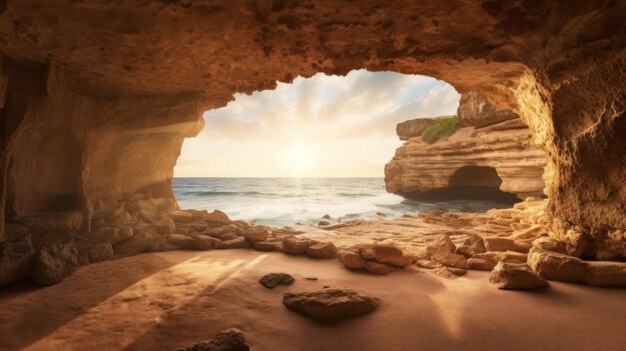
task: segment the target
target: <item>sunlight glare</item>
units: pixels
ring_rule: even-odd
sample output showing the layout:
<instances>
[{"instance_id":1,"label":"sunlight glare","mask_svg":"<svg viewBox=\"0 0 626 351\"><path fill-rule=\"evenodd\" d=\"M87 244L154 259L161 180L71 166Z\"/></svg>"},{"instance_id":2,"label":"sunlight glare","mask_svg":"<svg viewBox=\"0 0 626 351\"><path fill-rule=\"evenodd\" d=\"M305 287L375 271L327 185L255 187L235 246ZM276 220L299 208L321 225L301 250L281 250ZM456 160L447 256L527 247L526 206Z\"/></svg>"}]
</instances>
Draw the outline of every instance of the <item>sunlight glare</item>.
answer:
<instances>
[{"instance_id":1,"label":"sunlight glare","mask_svg":"<svg viewBox=\"0 0 626 351\"><path fill-rule=\"evenodd\" d=\"M288 150L289 150L286 158L286 162L290 170L297 176L305 176L304 172L314 169L315 159L313 150L311 146L300 142L291 145Z\"/></svg>"}]
</instances>

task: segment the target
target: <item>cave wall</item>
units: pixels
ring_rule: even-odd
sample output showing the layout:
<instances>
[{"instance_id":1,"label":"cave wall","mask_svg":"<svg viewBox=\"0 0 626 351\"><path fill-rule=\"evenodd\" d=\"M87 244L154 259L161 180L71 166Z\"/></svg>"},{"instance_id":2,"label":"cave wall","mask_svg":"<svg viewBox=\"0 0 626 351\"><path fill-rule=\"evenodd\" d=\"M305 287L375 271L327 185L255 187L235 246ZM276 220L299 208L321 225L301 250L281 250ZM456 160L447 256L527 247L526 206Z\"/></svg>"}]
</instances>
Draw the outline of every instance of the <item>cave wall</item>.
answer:
<instances>
[{"instance_id":1,"label":"cave wall","mask_svg":"<svg viewBox=\"0 0 626 351\"><path fill-rule=\"evenodd\" d=\"M148 192L152 197L175 199L170 186L174 167L185 137L195 136L203 126L202 111L199 107L197 96L190 94L152 97L148 96L127 98L95 99L66 88L66 78L57 67L51 66L43 77L44 93L28 99L25 108L19 110L21 119L3 148L7 159L5 169L7 195L5 199L6 217L17 222L19 218L43 213L72 211L81 213L84 219L90 218L91 214L119 201L125 195L140 192ZM11 92L13 79L9 78L9 92Z\"/></svg>"},{"instance_id":2,"label":"cave wall","mask_svg":"<svg viewBox=\"0 0 626 351\"><path fill-rule=\"evenodd\" d=\"M17 184L35 179L38 168L16 164L12 186L17 211L49 209L53 205L33 204L42 184L56 189L53 197L78 191L83 198L102 198L159 182L170 175L175 156L158 165L157 156L144 150L150 145L155 151L175 148L171 155L177 154L182 137L192 135L185 126L175 132L169 126L192 121L194 133L200 116L190 117L183 102L206 109L224 106L236 92L248 93L274 88L277 81L290 82L299 75L308 77L318 72L341 75L355 69L429 75L449 82L461 93L479 88L491 104L518 114L533 132L533 140L547 153L546 184L552 217L588 232L600 231L596 240L624 241L622 229L626 228L624 182L624 62L626 55L626 3L614 0L575 1L408 1L365 0L348 2L268 0L246 1L119 1L7 0L0 14L0 51L14 62L36 62L62 78L60 86L36 103L29 104L33 109L24 128L64 130L66 141L39 141L36 149L58 148L58 168L75 168L80 154L81 176L72 171L52 171L52 159L35 161L56 176L49 183ZM33 157L35 149L21 145L14 145L22 157ZM21 144L30 142L26 133L17 132ZM43 119L67 119L67 130L60 123ZM3 155L11 154L13 147L3 147ZM127 146L108 150L111 143ZM61 152L79 146L81 152ZM115 180L95 176L99 171ZM154 108L144 118L144 108ZM162 191L167 192L168 184L162 182ZM147 164L143 167L137 166L138 159ZM64 173L68 180L58 179Z\"/></svg>"}]
</instances>

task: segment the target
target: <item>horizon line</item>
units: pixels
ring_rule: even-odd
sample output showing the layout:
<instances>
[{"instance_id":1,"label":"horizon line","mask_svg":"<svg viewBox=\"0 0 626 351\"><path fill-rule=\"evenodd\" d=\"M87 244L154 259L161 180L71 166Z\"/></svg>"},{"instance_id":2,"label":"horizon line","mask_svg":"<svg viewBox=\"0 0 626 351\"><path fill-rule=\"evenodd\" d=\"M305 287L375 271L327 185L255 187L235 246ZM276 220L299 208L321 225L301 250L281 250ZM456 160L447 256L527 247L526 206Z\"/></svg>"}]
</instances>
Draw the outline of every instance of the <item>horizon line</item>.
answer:
<instances>
[{"instance_id":1,"label":"horizon line","mask_svg":"<svg viewBox=\"0 0 626 351\"><path fill-rule=\"evenodd\" d=\"M301 179L332 178L384 178L384 176L307 176L303 177L291 176L175 176L172 178L276 178Z\"/></svg>"}]
</instances>

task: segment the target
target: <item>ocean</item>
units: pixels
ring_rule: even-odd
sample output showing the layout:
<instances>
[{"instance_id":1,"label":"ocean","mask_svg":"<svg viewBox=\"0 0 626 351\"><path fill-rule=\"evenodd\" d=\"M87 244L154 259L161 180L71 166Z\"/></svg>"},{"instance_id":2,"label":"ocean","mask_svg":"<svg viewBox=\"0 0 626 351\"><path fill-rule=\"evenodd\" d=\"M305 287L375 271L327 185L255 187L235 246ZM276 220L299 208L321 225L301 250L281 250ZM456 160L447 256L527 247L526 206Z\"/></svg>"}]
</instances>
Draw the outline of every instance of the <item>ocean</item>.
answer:
<instances>
[{"instance_id":1,"label":"ocean","mask_svg":"<svg viewBox=\"0 0 626 351\"><path fill-rule=\"evenodd\" d=\"M424 201L411 200L386 192L384 178L210 178L186 178L178 177L173 179L173 189L181 209L218 209L226 213L232 219L241 219L271 226L288 226L298 223L307 225L318 223L324 215L329 215L336 221L347 219L377 219L377 212L383 213L389 218L396 218L406 214L415 215L427 210L440 209L455 210L471 208L472 211L485 211L492 208L501 208L511 206L493 201L483 200Z\"/></svg>"}]
</instances>

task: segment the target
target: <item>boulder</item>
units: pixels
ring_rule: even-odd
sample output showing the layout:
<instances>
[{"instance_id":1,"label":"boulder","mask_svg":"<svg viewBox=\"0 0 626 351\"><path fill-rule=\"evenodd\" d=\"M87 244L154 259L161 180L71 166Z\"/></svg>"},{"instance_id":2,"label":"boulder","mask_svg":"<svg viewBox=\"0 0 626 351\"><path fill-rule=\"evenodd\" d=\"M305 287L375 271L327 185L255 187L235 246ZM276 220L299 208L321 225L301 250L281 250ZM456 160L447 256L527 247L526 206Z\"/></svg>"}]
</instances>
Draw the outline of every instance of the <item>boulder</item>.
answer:
<instances>
[{"instance_id":1,"label":"boulder","mask_svg":"<svg viewBox=\"0 0 626 351\"><path fill-rule=\"evenodd\" d=\"M178 210L168 211L168 215L174 222L181 223L185 223L192 222L193 220L193 215L190 213L184 211Z\"/></svg>"},{"instance_id":2,"label":"boulder","mask_svg":"<svg viewBox=\"0 0 626 351\"><path fill-rule=\"evenodd\" d=\"M149 228L155 232L162 235L167 235L175 233L176 229L176 225L172 219L166 216L163 216L152 222L151 226Z\"/></svg>"},{"instance_id":3,"label":"boulder","mask_svg":"<svg viewBox=\"0 0 626 351\"><path fill-rule=\"evenodd\" d=\"M287 286L292 284L296 281L291 275L284 273L272 273L265 275L259 279L259 283L268 289L272 289L278 285L282 285Z\"/></svg>"},{"instance_id":4,"label":"boulder","mask_svg":"<svg viewBox=\"0 0 626 351\"><path fill-rule=\"evenodd\" d=\"M66 212L50 212L46 213L21 217L17 221L27 227L32 231L41 232L55 230L60 231L75 232L80 230L83 222L83 213L76 211L70 211Z\"/></svg>"},{"instance_id":5,"label":"boulder","mask_svg":"<svg viewBox=\"0 0 626 351\"><path fill-rule=\"evenodd\" d=\"M360 270L365 268L366 261L362 258L360 254L357 252L346 250L338 251L337 256L339 260L346 268L354 270Z\"/></svg>"},{"instance_id":6,"label":"boulder","mask_svg":"<svg viewBox=\"0 0 626 351\"><path fill-rule=\"evenodd\" d=\"M525 264L518 264L499 262L494 268L491 273L489 281L500 289L530 289L548 286L548 282L538 274L532 270Z\"/></svg>"},{"instance_id":7,"label":"boulder","mask_svg":"<svg viewBox=\"0 0 626 351\"><path fill-rule=\"evenodd\" d=\"M282 251L282 242L278 241L262 241L258 242L254 242L252 245L253 248L259 251Z\"/></svg>"},{"instance_id":8,"label":"boulder","mask_svg":"<svg viewBox=\"0 0 626 351\"><path fill-rule=\"evenodd\" d=\"M249 351L250 347L246 343L243 334L238 330L233 328L216 334L215 338L211 340L202 341L189 346L188 347L179 349L179 351Z\"/></svg>"},{"instance_id":9,"label":"boulder","mask_svg":"<svg viewBox=\"0 0 626 351\"><path fill-rule=\"evenodd\" d=\"M193 246L194 242L194 238L193 238L189 236L178 234L172 234L168 236L167 235L166 240L174 246L179 249L184 249Z\"/></svg>"},{"instance_id":10,"label":"boulder","mask_svg":"<svg viewBox=\"0 0 626 351\"><path fill-rule=\"evenodd\" d=\"M544 251L534 248L529 253L527 262L530 267L544 278L548 280L552 280L570 282L578 282L582 280L585 274L586 264L578 258L571 256L548 251Z\"/></svg>"},{"instance_id":11,"label":"boulder","mask_svg":"<svg viewBox=\"0 0 626 351\"><path fill-rule=\"evenodd\" d=\"M0 286L2 286L27 278L32 268L34 262L35 250L28 234L10 242L0 242Z\"/></svg>"},{"instance_id":12,"label":"boulder","mask_svg":"<svg viewBox=\"0 0 626 351\"><path fill-rule=\"evenodd\" d=\"M476 254L482 253L486 253L486 248L483 240L480 236L476 235L471 235L469 238L465 239L462 245L456 248L455 253L462 255L467 258L469 258Z\"/></svg>"},{"instance_id":13,"label":"boulder","mask_svg":"<svg viewBox=\"0 0 626 351\"><path fill-rule=\"evenodd\" d=\"M222 242L218 239L209 236L201 235L191 235L192 242L187 247L193 250L210 250L214 249L219 248L219 246Z\"/></svg>"},{"instance_id":14,"label":"boulder","mask_svg":"<svg viewBox=\"0 0 626 351\"><path fill-rule=\"evenodd\" d=\"M89 261L89 263L95 263L110 260L114 258L115 254L112 246L110 242L106 241L97 244L85 250Z\"/></svg>"},{"instance_id":15,"label":"boulder","mask_svg":"<svg viewBox=\"0 0 626 351\"><path fill-rule=\"evenodd\" d=\"M564 243L549 237L544 236L534 240L532 243L533 247L543 251L548 251L555 252L563 254L566 254L566 248Z\"/></svg>"},{"instance_id":16,"label":"boulder","mask_svg":"<svg viewBox=\"0 0 626 351\"><path fill-rule=\"evenodd\" d=\"M144 231L135 235L128 239L113 245L114 252L116 256L126 256L135 255L144 252L148 247L151 243L159 239L159 235L153 232L148 231Z\"/></svg>"},{"instance_id":17,"label":"boulder","mask_svg":"<svg viewBox=\"0 0 626 351\"><path fill-rule=\"evenodd\" d=\"M396 270L397 268L391 265L375 262L370 261L365 264L365 269L370 273L376 275L385 275L392 272Z\"/></svg>"},{"instance_id":18,"label":"boulder","mask_svg":"<svg viewBox=\"0 0 626 351\"><path fill-rule=\"evenodd\" d=\"M451 254L455 252L456 248L449 235L440 235L437 239L430 243L427 248L427 252L430 257L436 254L441 255Z\"/></svg>"},{"instance_id":19,"label":"boulder","mask_svg":"<svg viewBox=\"0 0 626 351\"><path fill-rule=\"evenodd\" d=\"M567 230L564 239L565 239L566 253L568 255L576 257L580 257L585 251L588 247L590 241L588 236L581 232L572 228Z\"/></svg>"},{"instance_id":20,"label":"boulder","mask_svg":"<svg viewBox=\"0 0 626 351\"><path fill-rule=\"evenodd\" d=\"M245 239L252 243L266 240L271 232L269 228L265 226L253 226L245 229L243 235Z\"/></svg>"},{"instance_id":21,"label":"boulder","mask_svg":"<svg viewBox=\"0 0 626 351\"><path fill-rule=\"evenodd\" d=\"M582 281L583 282L590 285L601 286L626 286L626 262L600 261L588 261Z\"/></svg>"},{"instance_id":22,"label":"boulder","mask_svg":"<svg viewBox=\"0 0 626 351\"><path fill-rule=\"evenodd\" d=\"M442 264L431 260L423 259L422 260L418 260L416 263L416 265L422 268L429 269L434 269L439 268L444 266Z\"/></svg>"},{"instance_id":23,"label":"boulder","mask_svg":"<svg viewBox=\"0 0 626 351\"><path fill-rule=\"evenodd\" d=\"M520 253L513 251L508 251L504 252L488 252L481 254L477 254L472 258L476 258L485 259L491 261L494 265L501 261L507 263L526 263L528 255L524 253Z\"/></svg>"},{"instance_id":24,"label":"boulder","mask_svg":"<svg viewBox=\"0 0 626 351\"><path fill-rule=\"evenodd\" d=\"M25 226L20 224L12 223L7 223L4 228L4 232L3 241L10 241L28 233L28 228Z\"/></svg>"},{"instance_id":25,"label":"boulder","mask_svg":"<svg viewBox=\"0 0 626 351\"><path fill-rule=\"evenodd\" d=\"M301 239L293 237L290 237L283 239L283 252L294 255L301 255L305 254L309 246L317 244L317 241L308 239Z\"/></svg>"},{"instance_id":26,"label":"boulder","mask_svg":"<svg viewBox=\"0 0 626 351\"><path fill-rule=\"evenodd\" d=\"M371 247L362 249L361 248L360 252L364 259L369 260L374 260L379 263L388 264L397 267L405 267L411 264L412 259L409 257L404 255L402 250L397 247L393 245L385 244L376 244Z\"/></svg>"},{"instance_id":27,"label":"boulder","mask_svg":"<svg viewBox=\"0 0 626 351\"><path fill-rule=\"evenodd\" d=\"M451 267L447 267L443 266L442 267L436 268L432 270L433 273L444 278L451 279L464 275L468 272L466 271L468 270Z\"/></svg>"},{"instance_id":28,"label":"boulder","mask_svg":"<svg viewBox=\"0 0 626 351\"><path fill-rule=\"evenodd\" d=\"M240 225L231 223L223 225L216 227L207 227L205 223L200 223L203 227L199 230L203 233L210 236L215 237L219 237L227 234L231 235L235 237L243 235L244 227Z\"/></svg>"},{"instance_id":29,"label":"boulder","mask_svg":"<svg viewBox=\"0 0 626 351\"><path fill-rule=\"evenodd\" d=\"M508 238L498 237L486 237L482 240L484 240L485 246L487 251L498 251L502 252L507 251L516 251L516 248L514 240Z\"/></svg>"},{"instance_id":30,"label":"boulder","mask_svg":"<svg viewBox=\"0 0 626 351\"><path fill-rule=\"evenodd\" d=\"M114 227L102 228L95 232L92 236L95 240L103 242L107 241L114 245L130 238L133 236L133 228L128 226L122 226L120 227Z\"/></svg>"},{"instance_id":31,"label":"boulder","mask_svg":"<svg viewBox=\"0 0 626 351\"><path fill-rule=\"evenodd\" d=\"M71 274L74 268L78 265L76 249L66 245L48 245L41 248L35 257L34 264L30 276L35 282L41 285L50 285L58 283Z\"/></svg>"},{"instance_id":32,"label":"boulder","mask_svg":"<svg viewBox=\"0 0 626 351\"><path fill-rule=\"evenodd\" d=\"M364 295L352 290L346 289L324 289L319 291L299 293L287 293L284 295L283 302L286 307L292 310L317 319L334 319L350 317L366 314L375 310L380 304L380 299Z\"/></svg>"},{"instance_id":33,"label":"boulder","mask_svg":"<svg viewBox=\"0 0 626 351\"><path fill-rule=\"evenodd\" d=\"M335 258L337 255L337 249L334 244L330 242L324 243L319 243L312 245L308 247L306 252L307 256L314 258L327 259Z\"/></svg>"},{"instance_id":34,"label":"boulder","mask_svg":"<svg viewBox=\"0 0 626 351\"><path fill-rule=\"evenodd\" d=\"M467 269L468 267L467 259L464 256L456 254L436 254L432 256L432 260L438 262L447 267L450 267L462 269Z\"/></svg>"},{"instance_id":35,"label":"boulder","mask_svg":"<svg viewBox=\"0 0 626 351\"><path fill-rule=\"evenodd\" d=\"M231 221L227 215L223 212L218 210L214 210L213 212L205 214L203 218L203 221L209 225L211 227L217 227L222 226L227 224L231 224Z\"/></svg>"},{"instance_id":36,"label":"boulder","mask_svg":"<svg viewBox=\"0 0 626 351\"><path fill-rule=\"evenodd\" d=\"M448 235L442 235L427 247L427 252L430 256L430 259L444 265L445 266L463 269L467 269L467 259L463 256L459 254L455 254L456 247Z\"/></svg>"},{"instance_id":37,"label":"boulder","mask_svg":"<svg viewBox=\"0 0 626 351\"><path fill-rule=\"evenodd\" d=\"M486 271L490 271L494 268L495 264L491 261L486 259L476 258L471 258L467 261L469 269L476 270Z\"/></svg>"},{"instance_id":38,"label":"boulder","mask_svg":"<svg viewBox=\"0 0 626 351\"><path fill-rule=\"evenodd\" d=\"M532 244L527 242L522 241L514 240L514 251L521 253L528 253L531 248L532 248Z\"/></svg>"},{"instance_id":39,"label":"boulder","mask_svg":"<svg viewBox=\"0 0 626 351\"><path fill-rule=\"evenodd\" d=\"M219 241L217 245L218 250L219 249L231 249L244 248L248 248L250 247L250 243L242 237L239 237L234 239L223 241Z\"/></svg>"}]
</instances>

